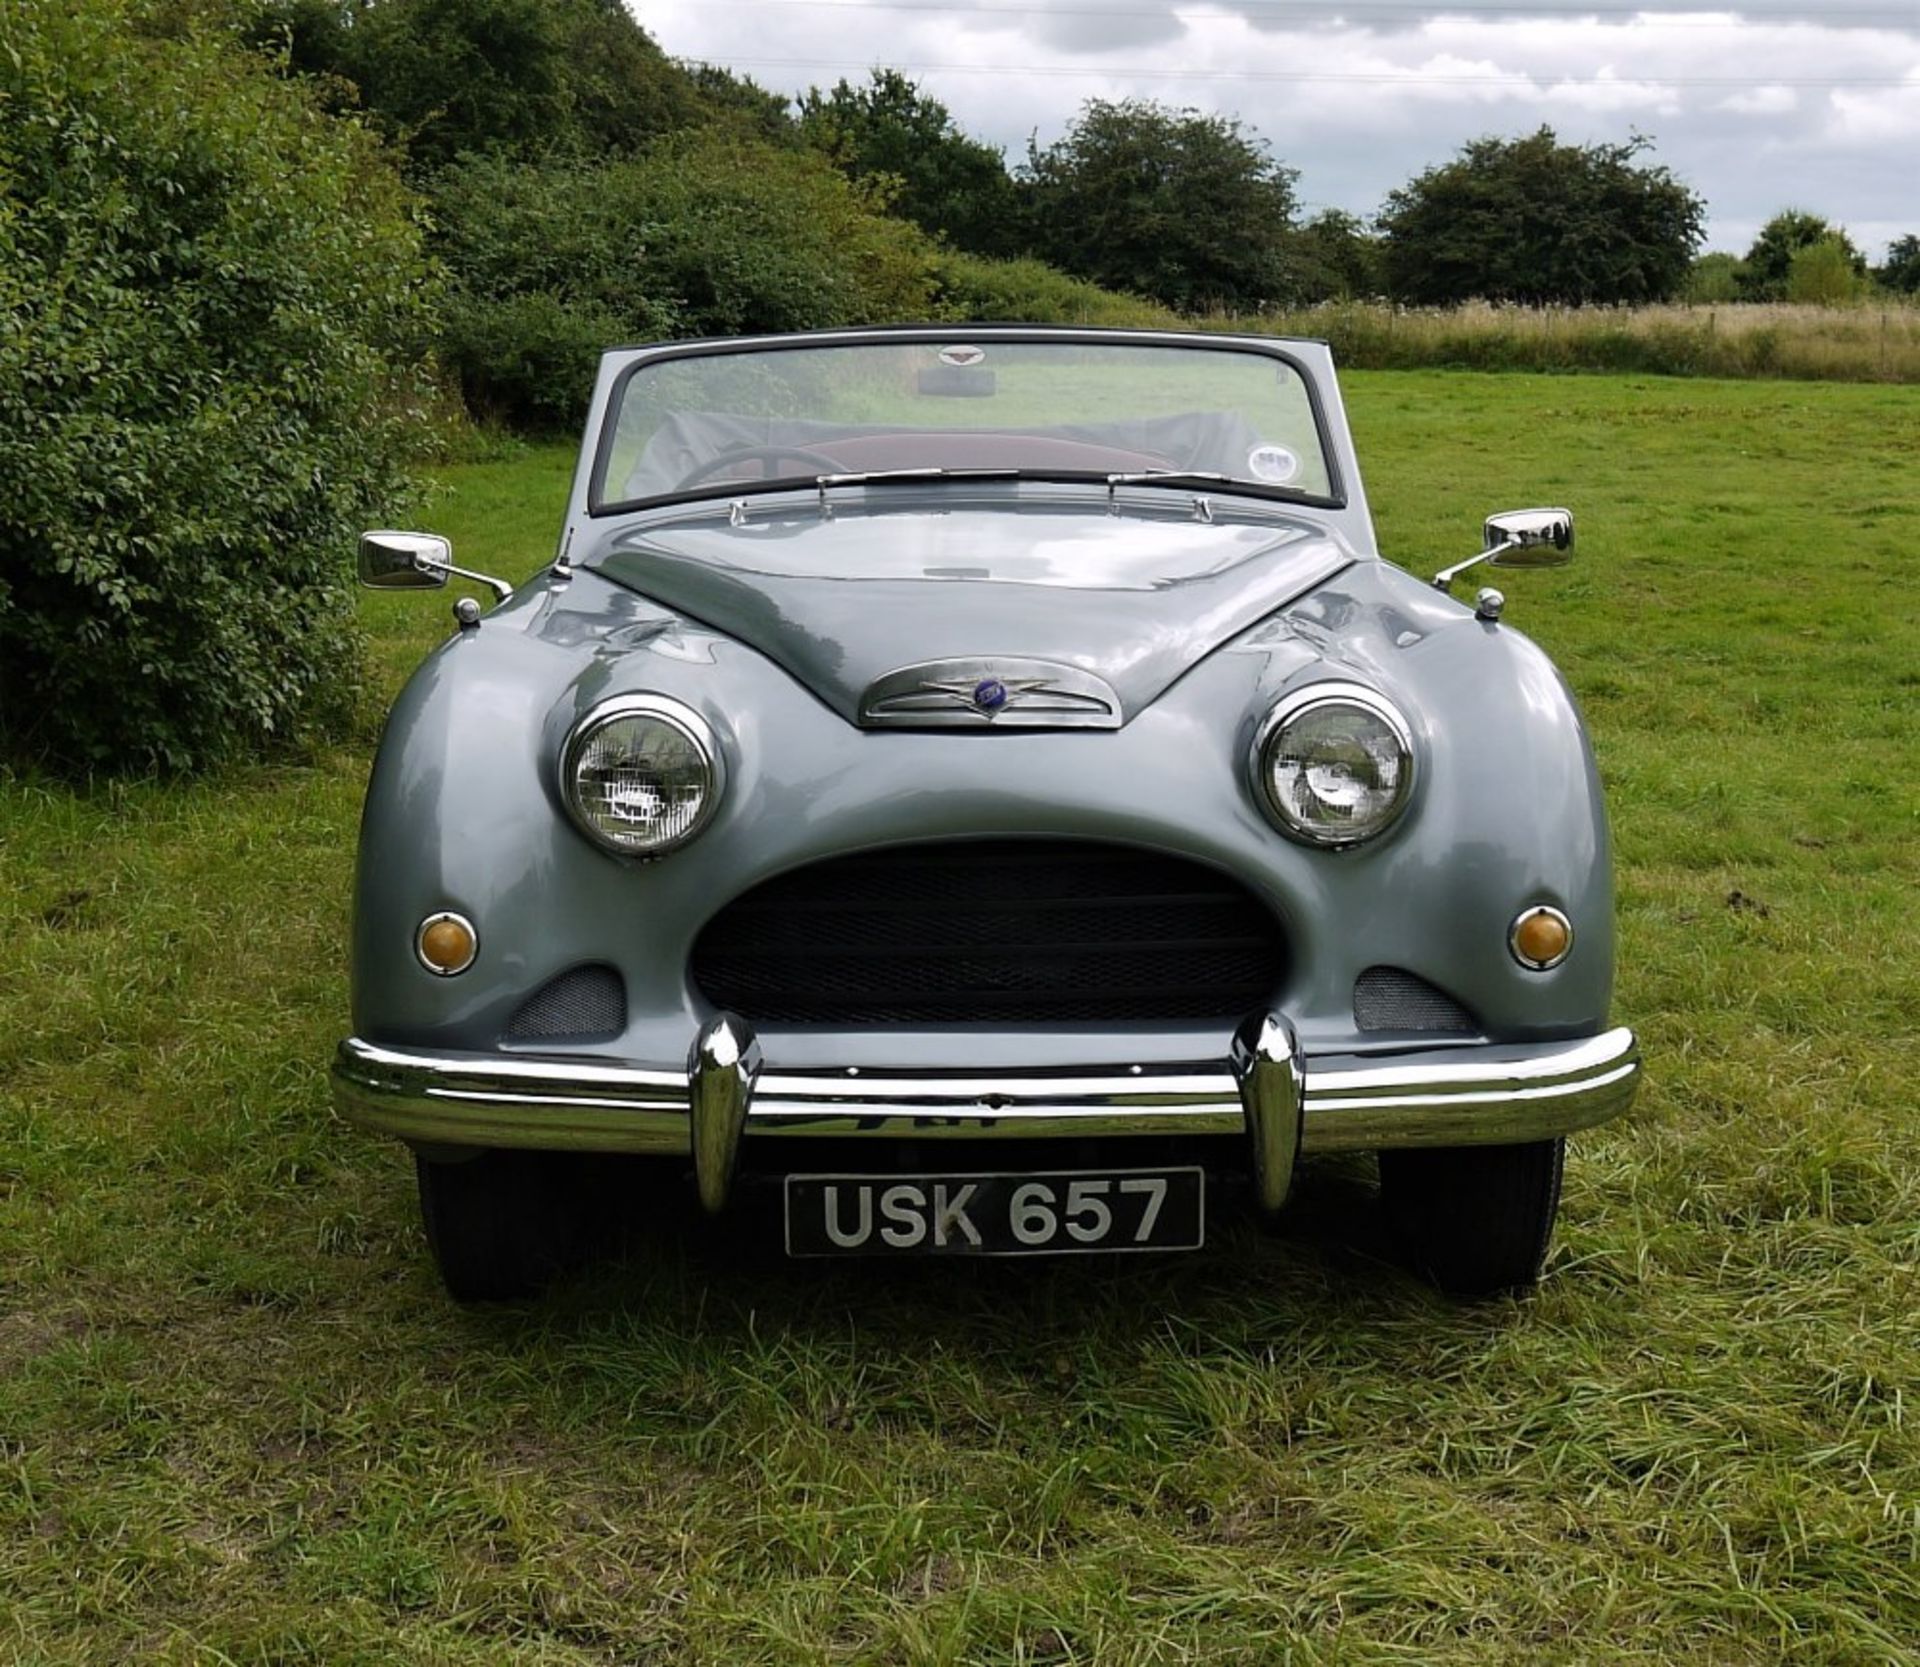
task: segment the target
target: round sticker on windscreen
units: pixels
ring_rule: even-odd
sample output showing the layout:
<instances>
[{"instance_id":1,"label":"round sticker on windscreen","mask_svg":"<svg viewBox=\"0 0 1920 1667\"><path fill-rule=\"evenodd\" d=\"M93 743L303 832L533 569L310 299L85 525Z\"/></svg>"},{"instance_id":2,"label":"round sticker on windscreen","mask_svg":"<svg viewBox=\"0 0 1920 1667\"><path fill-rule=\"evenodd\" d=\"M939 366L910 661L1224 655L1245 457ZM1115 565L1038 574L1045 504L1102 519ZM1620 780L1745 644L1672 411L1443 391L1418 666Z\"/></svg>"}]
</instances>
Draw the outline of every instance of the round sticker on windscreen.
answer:
<instances>
[{"instance_id":1,"label":"round sticker on windscreen","mask_svg":"<svg viewBox=\"0 0 1920 1667\"><path fill-rule=\"evenodd\" d=\"M1276 484L1287 484L1299 474L1301 460L1292 450L1277 444L1260 444L1251 449L1248 455L1248 466L1255 479Z\"/></svg>"},{"instance_id":2,"label":"round sticker on windscreen","mask_svg":"<svg viewBox=\"0 0 1920 1667\"><path fill-rule=\"evenodd\" d=\"M938 356L941 363L955 367L969 367L979 364L986 356L982 348L971 345L956 345L946 347L940 350Z\"/></svg>"}]
</instances>

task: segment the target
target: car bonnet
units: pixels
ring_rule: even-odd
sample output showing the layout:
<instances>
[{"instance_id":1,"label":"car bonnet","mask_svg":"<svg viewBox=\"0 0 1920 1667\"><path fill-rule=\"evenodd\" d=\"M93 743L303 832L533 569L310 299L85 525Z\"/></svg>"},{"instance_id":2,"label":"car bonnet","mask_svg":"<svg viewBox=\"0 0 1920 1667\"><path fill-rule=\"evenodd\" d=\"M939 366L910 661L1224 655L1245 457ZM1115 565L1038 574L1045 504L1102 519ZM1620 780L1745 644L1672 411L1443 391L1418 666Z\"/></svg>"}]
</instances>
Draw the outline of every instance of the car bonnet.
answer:
<instances>
[{"instance_id":1,"label":"car bonnet","mask_svg":"<svg viewBox=\"0 0 1920 1667\"><path fill-rule=\"evenodd\" d=\"M1107 681L1120 701L1123 722L1159 697L1181 674L1219 646L1348 565L1354 553L1313 519L1270 508L1200 512L1187 494L1159 494L1149 504L927 507L754 505L751 514L730 514L726 505L616 530L583 562L611 580L766 654L850 722L857 722L863 693L888 672L943 660L1032 659L1078 668Z\"/></svg>"}]
</instances>

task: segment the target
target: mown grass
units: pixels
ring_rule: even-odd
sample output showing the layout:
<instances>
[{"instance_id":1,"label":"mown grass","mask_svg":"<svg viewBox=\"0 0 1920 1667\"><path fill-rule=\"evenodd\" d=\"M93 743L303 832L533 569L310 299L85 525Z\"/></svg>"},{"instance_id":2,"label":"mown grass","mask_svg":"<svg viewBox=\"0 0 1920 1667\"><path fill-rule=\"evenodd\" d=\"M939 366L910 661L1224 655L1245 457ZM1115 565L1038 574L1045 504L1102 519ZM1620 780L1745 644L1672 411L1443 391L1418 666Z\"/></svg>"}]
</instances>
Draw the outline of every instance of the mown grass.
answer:
<instances>
[{"instance_id":1,"label":"mown grass","mask_svg":"<svg viewBox=\"0 0 1920 1667\"><path fill-rule=\"evenodd\" d=\"M1204 327L1329 340L1343 366L1371 369L1449 368L1497 371L1592 372L1718 377L1906 383L1920 382L1920 307L1911 299L1891 296L1854 304L1826 306L1778 303L1529 308L1475 303L1452 309L1400 307L1380 302L1337 302L1255 316L1203 320Z\"/></svg>"},{"instance_id":2,"label":"mown grass","mask_svg":"<svg viewBox=\"0 0 1920 1667\"><path fill-rule=\"evenodd\" d=\"M1920 1212L1915 949L1920 411L1898 389L1385 373L1349 379L1384 539L1417 570L1467 552L1487 510L1565 500L1582 516L1576 565L1506 578L1510 621L1551 648L1584 698L1613 796L1623 938L1619 1014L1646 1037L1650 1082L1631 1119L1576 1141L1559 1246L1535 1299L1472 1309L1436 1299L1381 1254L1365 1165L1316 1170L1286 1234L1228 1224L1205 1255L1155 1264L814 1272L654 1227L632 1254L523 1309L465 1314L441 1298L419 1239L404 1155L330 1119L323 1069L343 1024L347 890L363 756L186 785L71 790L15 779L0 790L0 1657L33 1663L158 1662L1905 1662L1920 1659ZM448 471L452 492L430 517L476 566L526 572L548 551L569 458L545 450ZM444 626L443 598L368 599L388 684Z\"/></svg>"}]
</instances>

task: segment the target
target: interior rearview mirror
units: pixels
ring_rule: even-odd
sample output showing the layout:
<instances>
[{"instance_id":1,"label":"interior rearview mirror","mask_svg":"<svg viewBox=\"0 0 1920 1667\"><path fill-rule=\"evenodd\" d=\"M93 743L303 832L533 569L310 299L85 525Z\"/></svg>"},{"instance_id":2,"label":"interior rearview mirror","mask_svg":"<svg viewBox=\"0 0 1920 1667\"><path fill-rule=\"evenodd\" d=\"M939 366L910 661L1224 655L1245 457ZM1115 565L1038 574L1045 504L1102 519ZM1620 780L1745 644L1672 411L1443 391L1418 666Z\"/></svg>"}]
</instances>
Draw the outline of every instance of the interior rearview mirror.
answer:
<instances>
[{"instance_id":1,"label":"interior rearview mirror","mask_svg":"<svg viewBox=\"0 0 1920 1667\"><path fill-rule=\"evenodd\" d=\"M993 369L974 365L942 365L920 368L916 382L917 391L921 396L942 397L992 397L996 391L996 374Z\"/></svg>"},{"instance_id":2,"label":"interior rearview mirror","mask_svg":"<svg viewBox=\"0 0 1920 1667\"><path fill-rule=\"evenodd\" d=\"M358 544L358 577L364 586L385 589L430 589L445 586L452 571L451 546L448 539L436 535L390 530L364 532Z\"/></svg>"}]
</instances>

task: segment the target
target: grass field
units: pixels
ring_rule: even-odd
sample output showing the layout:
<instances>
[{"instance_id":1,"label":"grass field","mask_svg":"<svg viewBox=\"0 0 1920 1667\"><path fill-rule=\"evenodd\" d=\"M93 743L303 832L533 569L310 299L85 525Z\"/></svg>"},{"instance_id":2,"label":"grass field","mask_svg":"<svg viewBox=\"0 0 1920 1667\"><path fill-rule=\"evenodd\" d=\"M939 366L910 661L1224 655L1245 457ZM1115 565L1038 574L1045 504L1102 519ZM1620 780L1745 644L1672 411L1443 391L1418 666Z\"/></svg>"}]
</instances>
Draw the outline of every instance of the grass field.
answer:
<instances>
[{"instance_id":1,"label":"grass field","mask_svg":"<svg viewBox=\"0 0 1920 1667\"><path fill-rule=\"evenodd\" d=\"M1355 421L1388 549L1420 571L1469 552L1487 510L1566 501L1581 515L1581 555L1569 569L1508 576L1509 620L1553 650L1584 700L1611 788L1621 887L1621 1017L1644 1033L1650 1081L1630 1119L1576 1140L1558 1249L1532 1301L1457 1308L1398 1272L1381 1254L1364 1166L1314 1171L1288 1233L1229 1226L1204 1256L1152 1265L817 1272L643 1237L637 1254L524 1309L461 1313L441 1297L418 1235L405 1156L330 1119L324 1069L345 1017L347 901L363 755L196 784L73 791L0 781L0 1660L40 1663L1327 1662L1887 1663L1920 1661L1919 724L1920 401L1901 388L1394 373L1351 378ZM569 459L549 449L455 470L430 520L474 567L527 572L549 551ZM445 626L444 598L370 598L386 687Z\"/></svg>"}]
</instances>

